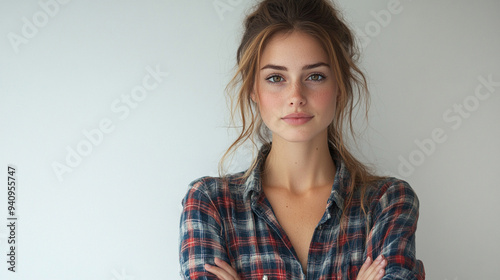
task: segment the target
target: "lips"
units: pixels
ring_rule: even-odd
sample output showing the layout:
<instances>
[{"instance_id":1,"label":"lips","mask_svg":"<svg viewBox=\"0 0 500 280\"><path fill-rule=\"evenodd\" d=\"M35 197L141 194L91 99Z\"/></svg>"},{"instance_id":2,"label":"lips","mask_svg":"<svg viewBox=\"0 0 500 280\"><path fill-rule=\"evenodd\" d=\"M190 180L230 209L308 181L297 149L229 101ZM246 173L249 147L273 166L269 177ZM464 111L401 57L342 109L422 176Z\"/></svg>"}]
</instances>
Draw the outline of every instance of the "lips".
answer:
<instances>
[{"instance_id":1,"label":"lips","mask_svg":"<svg viewBox=\"0 0 500 280\"><path fill-rule=\"evenodd\" d=\"M282 120L289 124L295 125L299 125L304 124L310 121L313 117L314 116L304 113L292 113L282 118Z\"/></svg>"}]
</instances>

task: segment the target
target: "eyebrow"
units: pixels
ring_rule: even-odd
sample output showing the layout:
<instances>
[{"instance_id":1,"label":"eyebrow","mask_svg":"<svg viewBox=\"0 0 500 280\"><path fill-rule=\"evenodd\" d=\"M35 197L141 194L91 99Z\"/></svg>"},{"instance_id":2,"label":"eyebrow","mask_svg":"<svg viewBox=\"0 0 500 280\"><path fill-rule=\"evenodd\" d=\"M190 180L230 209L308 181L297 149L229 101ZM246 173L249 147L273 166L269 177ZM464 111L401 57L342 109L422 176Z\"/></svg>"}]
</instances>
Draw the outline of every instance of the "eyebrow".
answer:
<instances>
[{"instance_id":1,"label":"eyebrow","mask_svg":"<svg viewBox=\"0 0 500 280\"><path fill-rule=\"evenodd\" d=\"M320 63L317 63L309 65L305 65L302 69L303 70L308 70L323 66L325 66L329 68L330 66L329 64L322 62L318 62ZM272 64L268 64L261 68L261 70L267 69L271 69L285 71L289 70L286 67L282 66L274 65Z\"/></svg>"}]
</instances>

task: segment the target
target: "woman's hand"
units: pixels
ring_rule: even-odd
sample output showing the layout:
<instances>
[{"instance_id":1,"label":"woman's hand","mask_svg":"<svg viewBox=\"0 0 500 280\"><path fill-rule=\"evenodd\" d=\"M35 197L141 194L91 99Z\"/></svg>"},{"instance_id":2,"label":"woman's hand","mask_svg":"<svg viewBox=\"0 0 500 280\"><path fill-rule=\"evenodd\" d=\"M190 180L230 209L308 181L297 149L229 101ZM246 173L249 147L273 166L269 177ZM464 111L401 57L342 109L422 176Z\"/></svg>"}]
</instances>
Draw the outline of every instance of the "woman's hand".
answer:
<instances>
[{"instance_id":1,"label":"woman's hand","mask_svg":"<svg viewBox=\"0 0 500 280\"><path fill-rule=\"evenodd\" d=\"M380 280L385 274L385 268L387 264L387 260L381 255L379 255L379 256L376 260L372 262L370 257L368 257L363 265L360 270L356 280Z\"/></svg>"},{"instance_id":2,"label":"woman's hand","mask_svg":"<svg viewBox=\"0 0 500 280\"><path fill-rule=\"evenodd\" d=\"M227 263L215 257L214 261L217 266L213 266L208 264L205 264L205 269L216 276L221 280L239 280L239 278L236 271Z\"/></svg>"}]
</instances>

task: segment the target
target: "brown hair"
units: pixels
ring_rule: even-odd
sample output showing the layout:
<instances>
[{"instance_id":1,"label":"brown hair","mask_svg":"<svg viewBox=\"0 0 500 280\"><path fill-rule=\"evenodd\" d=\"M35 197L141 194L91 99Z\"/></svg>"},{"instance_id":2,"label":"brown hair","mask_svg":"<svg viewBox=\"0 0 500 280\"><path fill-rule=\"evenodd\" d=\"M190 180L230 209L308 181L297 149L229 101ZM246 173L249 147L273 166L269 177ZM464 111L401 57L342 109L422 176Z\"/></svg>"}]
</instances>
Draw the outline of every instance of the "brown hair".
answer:
<instances>
[{"instance_id":1,"label":"brown hair","mask_svg":"<svg viewBox=\"0 0 500 280\"><path fill-rule=\"evenodd\" d=\"M244 143L249 140L258 148L257 141L264 145L269 144L269 132L263 123L255 104L251 101L251 96L261 55L268 40L276 33L298 31L311 35L319 41L329 57L339 88L339 96L336 106L336 111L334 119L328 128L328 141L334 147L336 155L342 159L350 173L350 188L344 204L345 208L349 207L355 193L359 190L362 210L366 216L366 211L364 205L366 188L381 178L372 174L366 166L355 158L348 150L345 142L346 136L350 134L354 139L353 120L354 109L360 101L364 101L366 106L365 118L366 117L369 103L366 78L357 64L359 57L359 53L353 33L343 20L338 10L328 0L266 0L259 3L254 11L245 20L245 29L242 40L237 52L237 71L227 88L228 93L236 91L238 95L231 97L231 115L233 123L237 114L241 120L241 127L240 134L223 156L219 165L219 172L223 174L225 160L231 155ZM247 178L257 164L255 157L252 165L242 177Z\"/></svg>"}]
</instances>

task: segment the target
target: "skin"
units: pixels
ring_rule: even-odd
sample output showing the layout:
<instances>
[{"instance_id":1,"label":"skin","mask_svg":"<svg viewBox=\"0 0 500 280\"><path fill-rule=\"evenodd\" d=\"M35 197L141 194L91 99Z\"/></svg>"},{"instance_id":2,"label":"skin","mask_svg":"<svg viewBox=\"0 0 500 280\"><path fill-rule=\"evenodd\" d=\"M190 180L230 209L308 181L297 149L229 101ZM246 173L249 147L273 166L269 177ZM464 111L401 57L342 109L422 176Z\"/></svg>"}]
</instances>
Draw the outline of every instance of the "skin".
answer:
<instances>
[{"instance_id":1,"label":"skin","mask_svg":"<svg viewBox=\"0 0 500 280\"><path fill-rule=\"evenodd\" d=\"M325 210L335 175L335 166L329 152L327 128L333 120L338 96L338 87L327 54L316 39L307 34L295 31L290 33L280 33L273 36L264 49L259 63L260 67L251 98L256 103L263 121L272 133L272 147L264 165L265 172L262 178L262 186L265 194L272 206L278 220L293 245L305 273L306 272L309 247L313 233ZM382 255L374 261L368 257L357 276L357 280L379 280L384 276L387 262ZM223 280L239 279L235 270L228 264L219 259L214 259L216 266L205 265L205 269ZM291 118L289 114L302 113L301 118Z\"/></svg>"}]
</instances>

